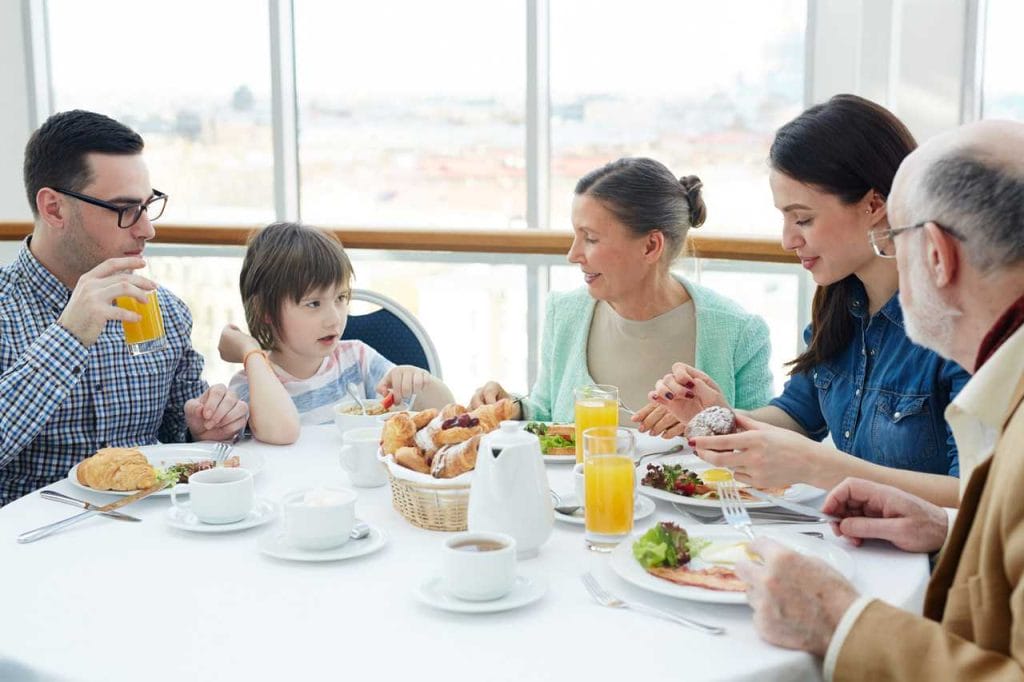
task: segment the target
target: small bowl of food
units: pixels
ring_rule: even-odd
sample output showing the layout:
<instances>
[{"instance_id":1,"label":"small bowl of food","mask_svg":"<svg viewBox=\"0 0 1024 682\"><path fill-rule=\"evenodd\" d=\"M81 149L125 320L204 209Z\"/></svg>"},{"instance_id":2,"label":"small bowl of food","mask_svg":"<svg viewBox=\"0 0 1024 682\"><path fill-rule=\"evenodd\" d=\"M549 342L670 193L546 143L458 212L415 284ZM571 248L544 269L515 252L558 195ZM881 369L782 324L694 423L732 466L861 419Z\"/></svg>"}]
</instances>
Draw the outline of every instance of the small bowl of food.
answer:
<instances>
[{"instance_id":1,"label":"small bowl of food","mask_svg":"<svg viewBox=\"0 0 1024 682\"><path fill-rule=\"evenodd\" d=\"M346 398L334 405L334 421L339 431L344 432L352 428L373 427L382 427L382 416L390 413L407 411L408 407L403 403L386 404L386 399L365 398L361 401L365 407L365 415L359 404L350 398Z\"/></svg>"}]
</instances>

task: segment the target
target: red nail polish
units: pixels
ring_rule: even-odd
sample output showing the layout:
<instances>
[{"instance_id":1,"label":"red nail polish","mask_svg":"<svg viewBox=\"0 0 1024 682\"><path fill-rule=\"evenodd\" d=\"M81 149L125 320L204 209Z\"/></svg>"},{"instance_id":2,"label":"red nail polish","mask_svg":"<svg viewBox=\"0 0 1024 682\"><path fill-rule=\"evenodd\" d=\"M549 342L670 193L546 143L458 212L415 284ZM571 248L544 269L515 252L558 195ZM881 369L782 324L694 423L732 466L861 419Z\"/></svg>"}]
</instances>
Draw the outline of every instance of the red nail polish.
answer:
<instances>
[{"instance_id":1,"label":"red nail polish","mask_svg":"<svg viewBox=\"0 0 1024 682\"><path fill-rule=\"evenodd\" d=\"M691 389L695 387L695 385L693 381L688 381L685 385L686 388L690 388Z\"/></svg>"},{"instance_id":2,"label":"red nail polish","mask_svg":"<svg viewBox=\"0 0 1024 682\"><path fill-rule=\"evenodd\" d=\"M685 395L686 398L694 398L695 394L691 391L687 391Z\"/></svg>"},{"instance_id":3,"label":"red nail polish","mask_svg":"<svg viewBox=\"0 0 1024 682\"><path fill-rule=\"evenodd\" d=\"M670 400L674 399L674 394L670 392L666 392L665 397Z\"/></svg>"},{"instance_id":4,"label":"red nail polish","mask_svg":"<svg viewBox=\"0 0 1024 682\"><path fill-rule=\"evenodd\" d=\"M690 447L695 447L695 440L693 439L688 439L688 443Z\"/></svg>"}]
</instances>

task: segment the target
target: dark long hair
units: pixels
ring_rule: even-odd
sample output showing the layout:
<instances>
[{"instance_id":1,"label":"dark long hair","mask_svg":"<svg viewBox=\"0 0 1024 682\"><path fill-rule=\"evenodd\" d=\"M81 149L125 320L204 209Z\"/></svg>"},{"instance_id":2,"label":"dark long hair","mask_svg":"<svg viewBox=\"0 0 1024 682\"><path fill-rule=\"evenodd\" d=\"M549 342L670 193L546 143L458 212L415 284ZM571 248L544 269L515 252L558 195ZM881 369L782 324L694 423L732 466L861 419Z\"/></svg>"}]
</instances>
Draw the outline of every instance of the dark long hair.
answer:
<instances>
[{"instance_id":1,"label":"dark long hair","mask_svg":"<svg viewBox=\"0 0 1024 682\"><path fill-rule=\"evenodd\" d=\"M889 111L875 103L855 95L843 94L832 97L828 102L811 107L778 130L770 150L769 163L774 170L834 196L847 205L856 204L872 189L886 199L901 161L918 145L907 127ZM791 362L791 374L803 373L837 355L850 341L856 329L848 308L856 286L855 275L851 274L842 280L826 286L819 286L814 296L812 310L812 338L805 352Z\"/></svg>"},{"instance_id":2,"label":"dark long hair","mask_svg":"<svg viewBox=\"0 0 1024 682\"><path fill-rule=\"evenodd\" d=\"M697 176L691 175L677 179L664 164L649 158L623 158L587 173L575 186L575 194L591 196L599 200L637 237L642 237L654 230L660 230L666 239L666 260L671 261L681 252L689 229L698 227L705 222L707 210L701 194L702 182Z\"/></svg>"}]
</instances>

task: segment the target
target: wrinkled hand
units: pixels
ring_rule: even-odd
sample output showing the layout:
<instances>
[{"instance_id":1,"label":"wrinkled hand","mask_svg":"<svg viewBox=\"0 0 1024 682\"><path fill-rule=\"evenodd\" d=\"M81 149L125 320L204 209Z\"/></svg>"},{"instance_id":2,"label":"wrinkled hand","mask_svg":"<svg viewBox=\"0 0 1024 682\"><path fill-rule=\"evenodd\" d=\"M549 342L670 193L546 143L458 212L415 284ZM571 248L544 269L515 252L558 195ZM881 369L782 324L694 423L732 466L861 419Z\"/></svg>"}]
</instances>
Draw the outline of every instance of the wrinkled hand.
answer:
<instances>
[{"instance_id":1,"label":"wrinkled hand","mask_svg":"<svg viewBox=\"0 0 1024 682\"><path fill-rule=\"evenodd\" d=\"M701 458L713 465L733 469L737 480L761 487L773 487L786 486L794 483L813 480L813 472L819 467L828 466L831 450L793 431L755 420L745 415L736 413L736 421L739 432L727 435L696 437L689 439L690 444Z\"/></svg>"},{"instance_id":2,"label":"wrinkled hand","mask_svg":"<svg viewBox=\"0 0 1024 682\"><path fill-rule=\"evenodd\" d=\"M754 611L754 625L759 634L765 641L778 646L806 651L824 657L840 618L857 597L856 591L850 583L820 559L804 556L789 550L773 540L759 538L749 545L763 560L763 565L747 561L736 562L737 575L748 584L747 599Z\"/></svg>"},{"instance_id":3,"label":"wrinkled hand","mask_svg":"<svg viewBox=\"0 0 1024 682\"><path fill-rule=\"evenodd\" d=\"M245 427L249 413L248 405L222 384L212 386L198 398L187 401L184 407L186 423L195 440L223 441L231 438Z\"/></svg>"},{"instance_id":4,"label":"wrinkled hand","mask_svg":"<svg viewBox=\"0 0 1024 682\"><path fill-rule=\"evenodd\" d=\"M672 371L657 382L653 391L647 395L650 400L663 406L684 426L698 413L704 409L713 405L729 407L721 389L711 377L697 369L684 363L678 362L673 364Z\"/></svg>"},{"instance_id":5,"label":"wrinkled hand","mask_svg":"<svg viewBox=\"0 0 1024 682\"><path fill-rule=\"evenodd\" d=\"M856 478L848 478L835 487L827 497L823 505L823 512L841 517L841 521L831 523L836 535L847 537L854 545L860 545L864 539L881 539L889 541L900 549L911 552L936 552L944 543L947 535L948 517L943 509L911 494L894 487Z\"/></svg>"},{"instance_id":6,"label":"wrinkled hand","mask_svg":"<svg viewBox=\"0 0 1024 682\"><path fill-rule=\"evenodd\" d=\"M245 354L252 350L260 349L259 343L251 336L232 323L223 327L218 346L218 350L221 358L226 362L239 363L243 361Z\"/></svg>"},{"instance_id":7,"label":"wrinkled hand","mask_svg":"<svg viewBox=\"0 0 1024 682\"><path fill-rule=\"evenodd\" d=\"M687 423L681 421L664 406L652 401L631 416L631 421L639 424L638 431L642 433L646 432L653 436L660 436L667 439L682 435Z\"/></svg>"},{"instance_id":8,"label":"wrinkled hand","mask_svg":"<svg viewBox=\"0 0 1024 682\"><path fill-rule=\"evenodd\" d=\"M87 347L93 345L109 320L136 322L142 318L139 314L117 307L113 302L116 297L132 297L143 303L147 301L148 293L157 289L156 284L147 278L127 272L144 267L145 261L140 257L121 257L107 260L80 276L66 305L57 322Z\"/></svg>"},{"instance_id":9,"label":"wrinkled hand","mask_svg":"<svg viewBox=\"0 0 1024 682\"><path fill-rule=\"evenodd\" d=\"M392 367L376 387L376 392L384 397L389 391L394 394L395 402L400 403L415 393L419 393L430 379L430 374L424 369L409 365L401 365Z\"/></svg>"}]
</instances>

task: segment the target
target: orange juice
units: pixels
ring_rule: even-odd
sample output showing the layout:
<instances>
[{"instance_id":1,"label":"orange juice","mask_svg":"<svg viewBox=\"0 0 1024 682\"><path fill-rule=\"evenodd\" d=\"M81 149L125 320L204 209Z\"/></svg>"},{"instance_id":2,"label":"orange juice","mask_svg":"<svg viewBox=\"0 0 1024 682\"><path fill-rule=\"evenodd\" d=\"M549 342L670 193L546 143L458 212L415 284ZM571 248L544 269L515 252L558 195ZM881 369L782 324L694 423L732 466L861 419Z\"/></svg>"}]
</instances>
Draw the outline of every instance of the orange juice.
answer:
<instances>
[{"instance_id":1,"label":"orange juice","mask_svg":"<svg viewBox=\"0 0 1024 682\"><path fill-rule=\"evenodd\" d=\"M633 527L635 481L634 474L634 462L630 456L615 454L607 455L588 455L584 468L585 490L585 527L588 534L594 533L603 536L622 536L631 532Z\"/></svg>"},{"instance_id":2,"label":"orange juice","mask_svg":"<svg viewBox=\"0 0 1024 682\"><path fill-rule=\"evenodd\" d=\"M607 426L614 427L618 425L618 404L617 400L598 398L577 399L575 406L575 433L576 459L577 463L583 462L583 432L587 429L599 426Z\"/></svg>"},{"instance_id":3,"label":"orange juice","mask_svg":"<svg viewBox=\"0 0 1024 682\"><path fill-rule=\"evenodd\" d=\"M149 292L147 303L141 303L133 297L116 297L116 305L124 309L138 313L142 318L139 322L122 321L125 336L125 340L133 354L138 354L160 349L166 345L164 338L165 334L161 311L156 292Z\"/></svg>"}]
</instances>

